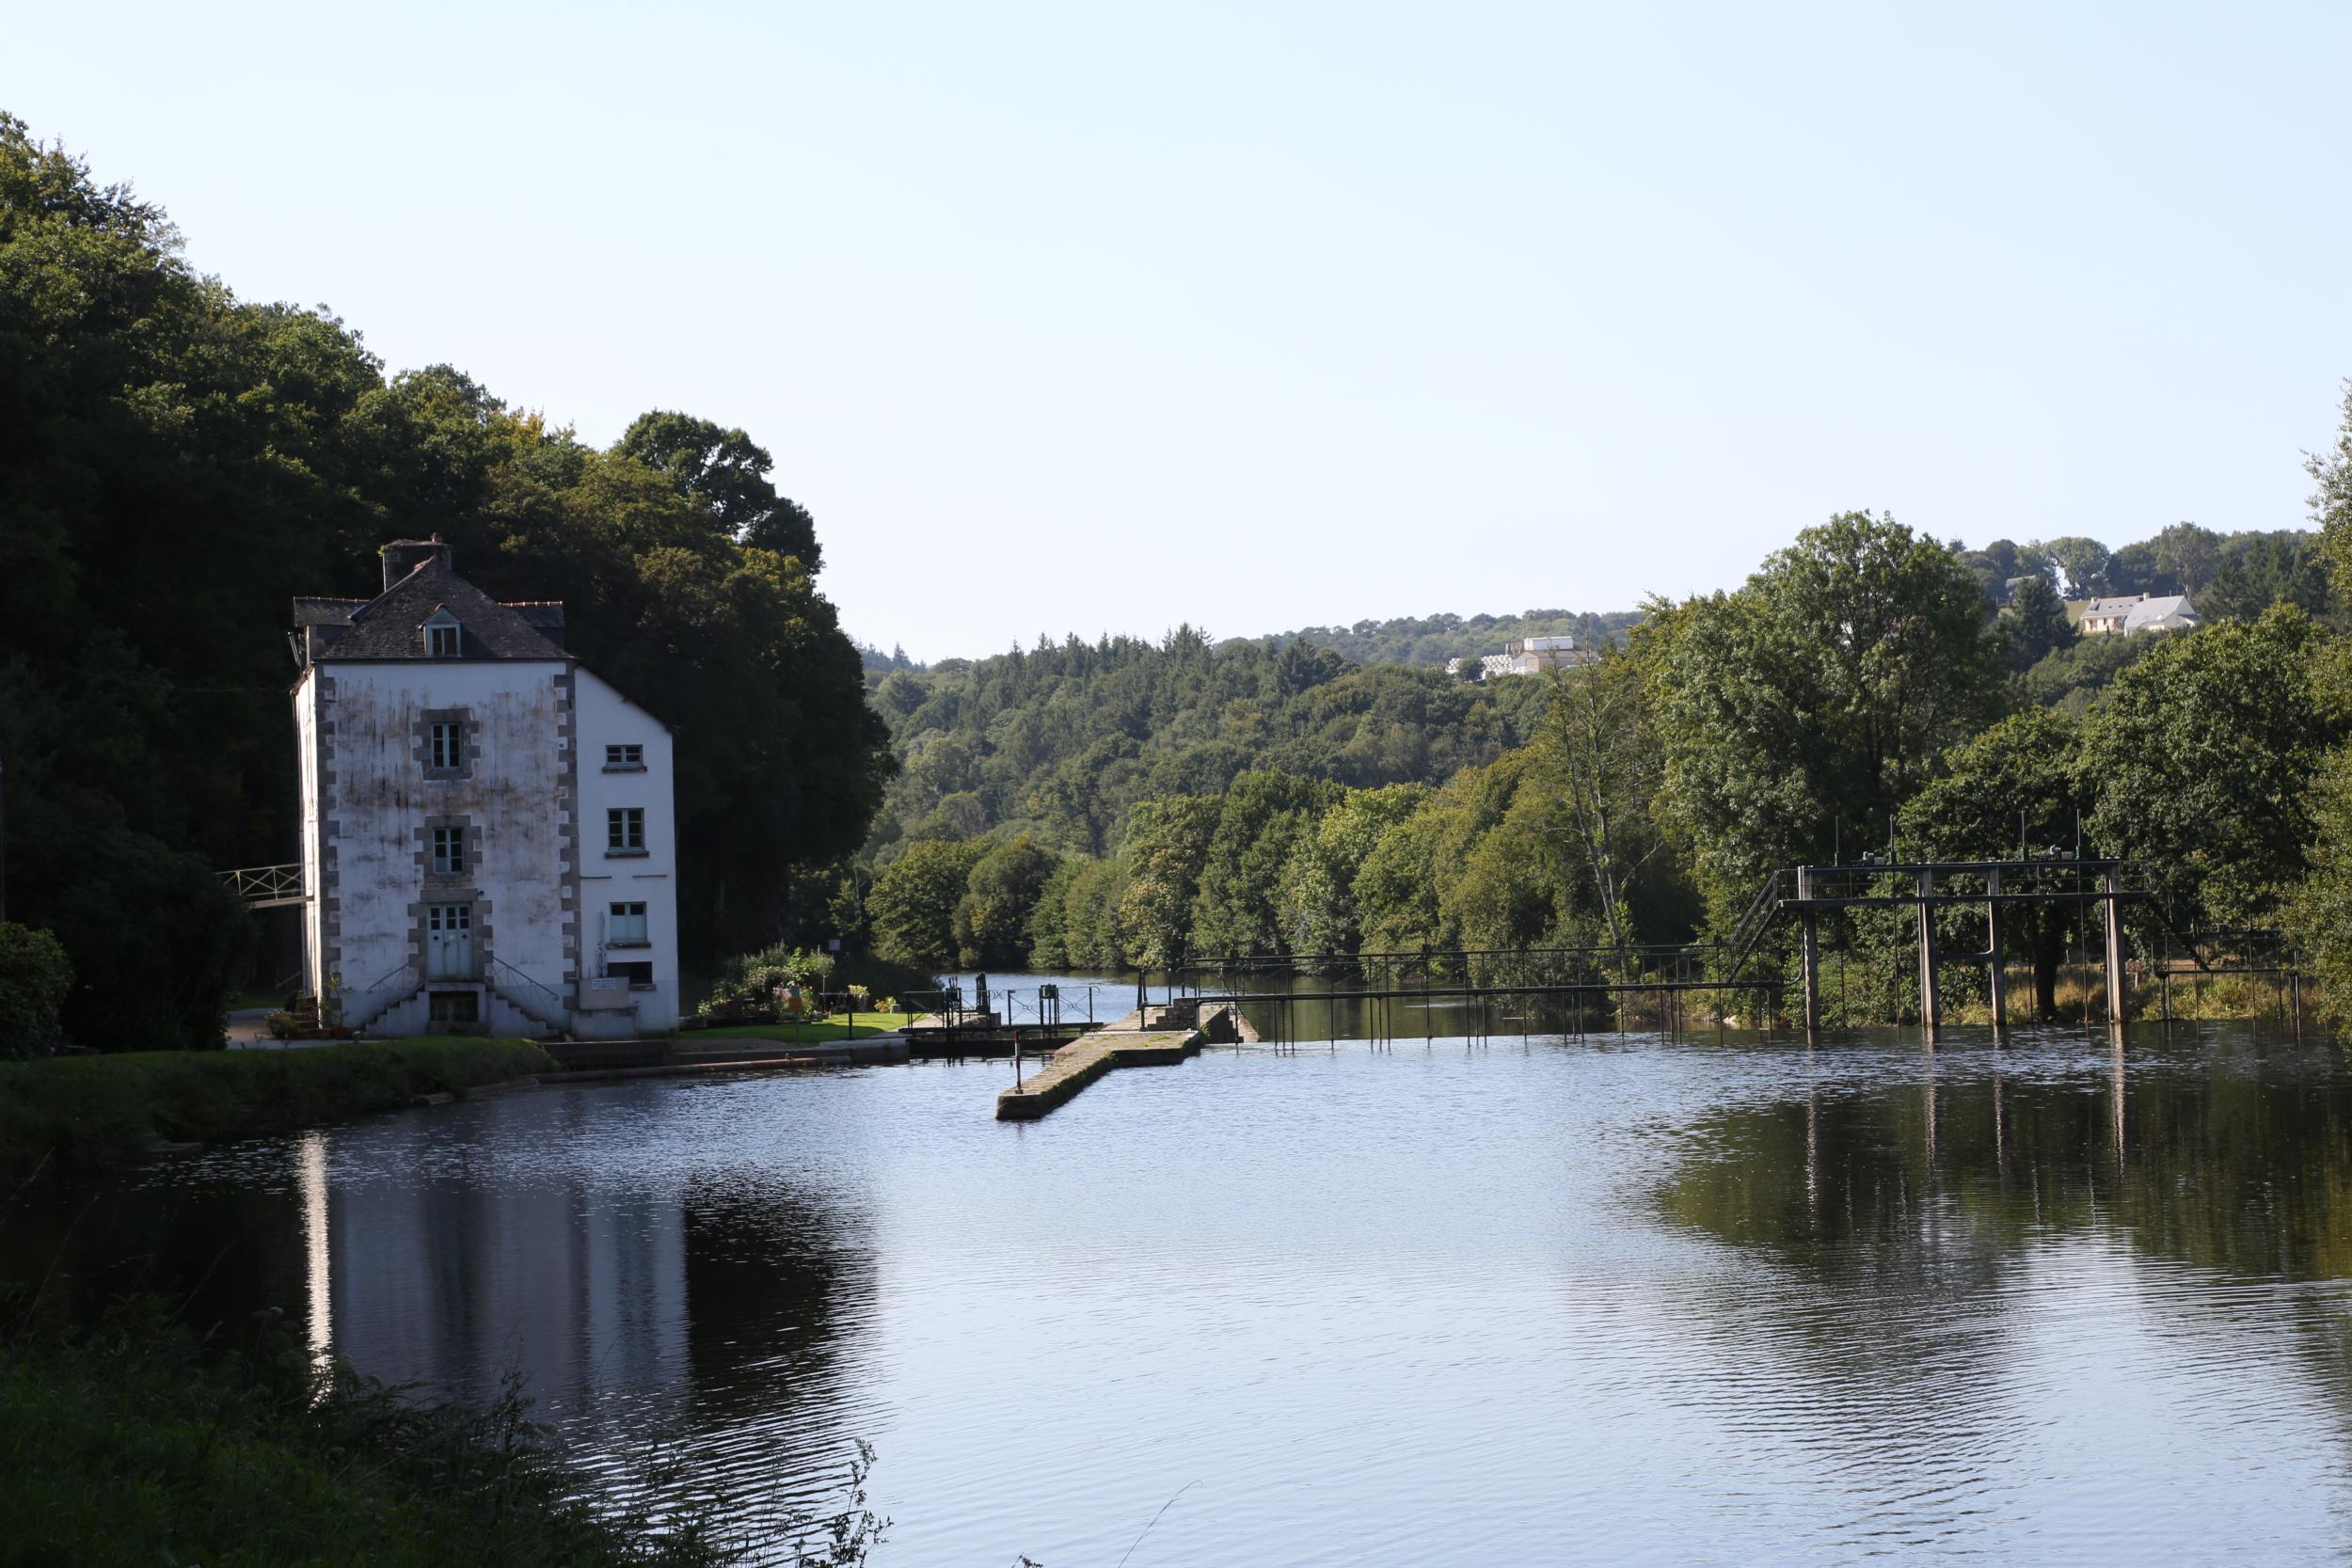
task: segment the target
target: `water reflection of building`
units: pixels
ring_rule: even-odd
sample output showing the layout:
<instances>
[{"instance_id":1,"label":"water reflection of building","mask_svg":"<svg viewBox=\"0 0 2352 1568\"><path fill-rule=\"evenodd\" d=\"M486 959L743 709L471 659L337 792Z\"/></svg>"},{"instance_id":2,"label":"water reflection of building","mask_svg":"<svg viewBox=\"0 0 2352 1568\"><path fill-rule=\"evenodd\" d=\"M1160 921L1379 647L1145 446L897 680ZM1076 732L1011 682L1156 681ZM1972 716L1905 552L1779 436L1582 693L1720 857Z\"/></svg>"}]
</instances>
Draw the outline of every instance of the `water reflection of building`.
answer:
<instances>
[{"instance_id":1,"label":"water reflection of building","mask_svg":"<svg viewBox=\"0 0 2352 1568\"><path fill-rule=\"evenodd\" d=\"M494 1390L502 1376L519 1371L543 1409L580 1409L612 1392L658 1386L682 1371L688 1314L684 1225L677 1201L580 1179L496 1181L469 1173L412 1182L367 1179L333 1186L326 1200L329 1256L326 1271L333 1352L369 1374L391 1383L417 1382L475 1399ZM429 1151L419 1148L414 1168L425 1166ZM313 1288L314 1344L319 1311Z\"/></svg>"},{"instance_id":2,"label":"water reflection of building","mask_svg":"<svg viewBox=\"0 0 2352 1568\"><path fill-rule=\"evenodd\" d=\"M581 1143L612 1123L574 1095L542 1095L485 1108L499 1135L471 1149L442 1117L409 1117L303 1141L291 1151L311 1344L368 1375L480 1402L518 1372L539 1416L601 1449L616 1433L637 1440L754 1428L790 1433L793 1443L842 1445L841 1409L857 1385L856 1353L878 1290L873 1247L856 1207L778 1168L648 1179L634 1150L627 1174Z\"/></svg>"}]
</instances>

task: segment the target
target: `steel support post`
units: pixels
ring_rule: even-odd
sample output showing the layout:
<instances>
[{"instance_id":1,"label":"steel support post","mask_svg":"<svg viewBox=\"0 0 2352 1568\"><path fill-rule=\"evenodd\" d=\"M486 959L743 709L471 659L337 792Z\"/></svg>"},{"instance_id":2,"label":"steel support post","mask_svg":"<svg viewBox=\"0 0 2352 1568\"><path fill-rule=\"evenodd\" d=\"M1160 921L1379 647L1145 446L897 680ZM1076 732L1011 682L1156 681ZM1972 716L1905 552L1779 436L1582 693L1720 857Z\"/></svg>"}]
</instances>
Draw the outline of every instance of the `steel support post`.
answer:
<instances>
[{"instance_id":1,"label":"steel support post","mask_svg":"<svg viewBox=\"0 0 2352 1568\"><path fill-rule=\"evenodd\" d=\"M1817 916L1811 906L1813 869L1809 866L1799 866L1796 873L1798 897L1804 905L1801 915L1802 936L1802 970L1804 1022L1809 1039L1818 1034L1820 1026L1820 998Z\"/></svg>"},{"instance_id":2,"label":"steel support post","mask_svg":"<svg viewBox=\"0 0 2352 1568\"><path fill-rule=\"evenodd\" d=\"M1996 1040L2006 1032L2006 991L2005 957L2002 906L1997 900L2002 889L2001 871L1994 869L1987 872L1989 956L1988 962L1988 986L1993 1025Z\"/></svg>"},{"instance_id":3,"label":"steel support post","mask_svg":"<svg viewBox=\"0 0 2352 1568\"><path fill-rule=\"evenodd\" d=\"M1933 907L1928 900L1932 895L1933 873L1927 871L1917 873L1918 911L1918 953L1922 1028L1928 1039L1933 1041L1940 1028L1940 1005L1937 991L1935 937Z\"/></svg>"},{"instance_id":4,"label":"steel support post","mask_svg":"<svg viewBox=\"0 0 2352 1568\"><path fill-rule=\"evenodd\" d=\"M2119 869L2109 869L2105 876L2105 922L2107 1013L2110 1027L2121 1029L2125 1020L2122 954L2122 934L2120 917L2121 874Z\"/></svg>"}]
</instances>

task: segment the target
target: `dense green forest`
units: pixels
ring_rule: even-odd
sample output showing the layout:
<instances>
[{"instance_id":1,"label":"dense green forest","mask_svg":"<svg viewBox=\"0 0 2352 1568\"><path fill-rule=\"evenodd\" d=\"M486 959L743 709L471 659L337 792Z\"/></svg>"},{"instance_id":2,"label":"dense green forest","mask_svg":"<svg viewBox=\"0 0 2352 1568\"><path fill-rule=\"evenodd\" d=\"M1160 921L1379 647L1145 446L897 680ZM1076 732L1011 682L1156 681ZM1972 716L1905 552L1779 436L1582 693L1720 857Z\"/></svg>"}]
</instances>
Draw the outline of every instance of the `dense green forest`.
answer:
<instances>
[{"instance_id":1,"label":"dense green forest","mask_svg":"<svg viewBox=\"0 0 2352 1568\"><path fill-rule=\"evenodd\" d=\"M833 879L813 873L860 846L892 766L883 727L865 703L860 657L814 581L822 558L809 515L774 490L770 456L741 432L675 413L650 413L601 450L444 366L389 376L354 329L324 310L246 301L189 265L166 213L0 115L0 767L6 767L8 915L60 939L74 974L64 1026L84 1043L149 1046L218 1039L224 991L247 974L253 922L215 883L215 868L286 861L296 849L296 788L285 634L294 594L373 594L378 545L393 536L445 533L463 573L496 596L566 600L571 648L677 731L682 942L691 958L755 945L820 915Z\"/></svg>"},{"instance_id":2,"label":"dense green forest","mask_svg":"<svg viewBox=\"0 0 2352 1568\"><path fill-rule=\"evenodd\" d=\"M2038 844L2071 841L2078 820L2095 849L2163 865L2181 919L2226 925L2293 925L2311 952L2352 973L2331 898L2352 910L2352 860L2333 848L2352 829L2352 761L2337 760L2352 714L2337 605L2352 541L2352 404L2344 451L2314 463L2320 531L2218 533L2185 523L2115 551L2086 538L1968 549L1863 513L1836 516L1772 556L1737 591L1649 605L1627 635L1583 670L1465 686L1416 668L1351 665L1304 641L1210 642L1186 627L1161 643L1077 643L887 675L875 690L906 763L866 858L865 940L901 962L1088 968L1161 964L1189 956L1672 942L1726 927L1769 870L1868 842L1952 857L2014 853L2022 828ZM2189 592L2205 620L2192 632L2082 637L2067 594ZM2061 928L2020 920L2014 939L2048 986Z\"/></svg>"},{"instance_id":3,"label":"dense green forest","mask_svg":"<svg viewBox=\"0 0 2352 1568\"><path fill-rule=\"evenodd\" d=\"M1130 807L1148 798L1216 794L1246 769L1273 768L1363 788L1404 782L1437 783L1527 742L1543 704L1542 690L1515 683L1462 684L1435 670L1358 665L1303 643L1214 642L1187 626L1156 643L1120 637L1051 643L976 661L948 660L879 679L872 695L904 763L876 830L876 851L901 840L1029 833L1056 849L1100 854L1119 841Z\"/></svg>"},{"instance_id":4,"label":"dense green forest","mask_svg":"<svg viewBox=\"0 0 2352 1568\"><path fill-rule=\"evenodd\" d=\"M1311 626L1254 641L1274 648L1298 641L1359 663L1443 667L1450 660L1500 652L1507 641L1534 637L1574 635L1581 646L1597 648L1613 640L1641 618L1638 611L1599 613L1534 609L1515 616L1439 614L1426 617L1359 621L1345 626Z\"/></svg>"}]
</instances>

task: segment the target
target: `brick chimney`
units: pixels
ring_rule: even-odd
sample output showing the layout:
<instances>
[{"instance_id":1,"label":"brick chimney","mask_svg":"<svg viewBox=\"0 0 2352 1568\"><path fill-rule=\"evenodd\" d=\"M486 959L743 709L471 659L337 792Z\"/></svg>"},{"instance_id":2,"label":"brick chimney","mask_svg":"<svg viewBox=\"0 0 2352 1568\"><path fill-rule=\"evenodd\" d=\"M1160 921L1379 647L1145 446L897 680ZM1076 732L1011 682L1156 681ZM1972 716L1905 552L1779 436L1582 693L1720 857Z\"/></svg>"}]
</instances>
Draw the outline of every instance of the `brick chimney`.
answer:
<instances>
[{"instance_id":1,"label":"brick chimney","mask_svg":"<svg viewBox=\"0 0 2352 1568\"><path fill-rule=\"evenodd\" d=\"M381 547L379 552L382 562L384 590L388 590L407 577L426 562L437 559L446 567L450 564L451 549L437 531L429 540L396 540Z\"/></svg>"}]
</instances>

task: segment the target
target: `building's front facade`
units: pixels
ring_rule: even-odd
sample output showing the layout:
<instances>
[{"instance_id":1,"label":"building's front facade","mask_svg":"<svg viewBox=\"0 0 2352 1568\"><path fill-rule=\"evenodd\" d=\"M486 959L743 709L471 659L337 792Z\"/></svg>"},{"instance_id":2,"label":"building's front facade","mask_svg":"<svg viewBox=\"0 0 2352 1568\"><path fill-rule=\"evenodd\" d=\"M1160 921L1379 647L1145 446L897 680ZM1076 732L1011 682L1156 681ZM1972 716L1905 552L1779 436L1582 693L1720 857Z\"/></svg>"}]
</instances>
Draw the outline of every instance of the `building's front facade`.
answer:
<instances>
[{"instance_id":1,"label":"building's front facade","mask_svg":"<svg viewBox=\"0 0 2352 1568\"><path fill-rule=\"evenodd\" d=\"M381 1037L455 1030L614 1037L670 1030L678 1019L677 899L670 732L567 654L560 604L500 604L456 576L438 538L385 546L382 593L373 600L295 600L297 679L293 694L300 755L307 978L325 1013Z\"/></svg>"},{"instance_id":2,"label":"building's front facade","mask_svg":"<svg viewBox=\"0 0 2352 1568\"><path fill-rule=\"evenodd\" d=\"M2139 594L2090 599L2085 606L2079 627L2084 635L2134 635L2141 632L2190 629L2201 622L2186 594L2155 596Z\"/></svg>"},{"instance_id":3,"label":"building's front facade","mask_svg":"<svg viewBox=\"0 0 2352 1568\"><path fill-rule=\"evenodd\" d=\"M2079 626L2081 633L2087 636L2121 634L2132 611L2146 595L2140 594L2091 598L2085 606Z\"/></svg>"}]
</instances>

